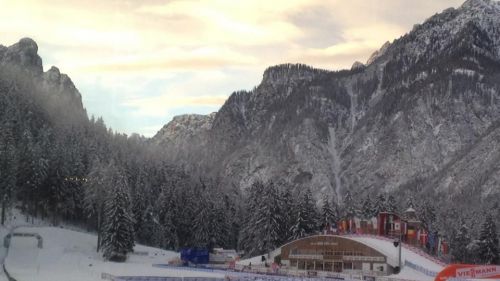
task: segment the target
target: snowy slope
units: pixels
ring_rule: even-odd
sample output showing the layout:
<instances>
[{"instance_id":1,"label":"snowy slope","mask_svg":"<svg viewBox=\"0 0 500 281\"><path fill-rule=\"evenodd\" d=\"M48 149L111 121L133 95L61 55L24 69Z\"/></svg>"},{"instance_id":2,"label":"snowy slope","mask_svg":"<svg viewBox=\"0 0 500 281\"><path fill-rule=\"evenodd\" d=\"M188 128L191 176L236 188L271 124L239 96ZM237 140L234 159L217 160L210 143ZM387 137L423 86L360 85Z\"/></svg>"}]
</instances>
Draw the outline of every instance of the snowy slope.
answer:
<instances>
[{"instance_id":1,"label":"snowy slope","mask_svg":"<svg viewBox=\"0 0 500 281\"><path fill-rule=\"evenodd\" d=\"M38 249L35 238L16 237L12 239L10 250L5 262L6 267L13 277L25 281L86 281L101 280L101 273L107 273L118 276L159 276L202 277L223 277L223 274L159 268L153 268L152 264L166 263L173 258L177 257L178 253L138 245L134 248L136 252L147 252L147 255L130 255L126 263L118 263L103 261L101 254L95 252L97 239L95 235L54 227L23 227L16 230L16 232L36 232L43 237L43 249Z\"/></svg>"},{"instance_id":2,"label":"snowy slope","mask_svg":"<svg viewBox=\"0 0 500 281\"><path fill-rule=\"evenodd\" d=\"M382 253L388 257L388 263L394 266L398 265L398 249L394 247L393 242L388 240L372 237L358 236L360 237L352 236L348 238L362 243L371 247L377 250ZM427 269L427 270L439 272L443 269L443 266L434 261L427 258L415 252L403 247L402 250L402 264L405 260L422 267Z\"/></svg>"}]
</instances>

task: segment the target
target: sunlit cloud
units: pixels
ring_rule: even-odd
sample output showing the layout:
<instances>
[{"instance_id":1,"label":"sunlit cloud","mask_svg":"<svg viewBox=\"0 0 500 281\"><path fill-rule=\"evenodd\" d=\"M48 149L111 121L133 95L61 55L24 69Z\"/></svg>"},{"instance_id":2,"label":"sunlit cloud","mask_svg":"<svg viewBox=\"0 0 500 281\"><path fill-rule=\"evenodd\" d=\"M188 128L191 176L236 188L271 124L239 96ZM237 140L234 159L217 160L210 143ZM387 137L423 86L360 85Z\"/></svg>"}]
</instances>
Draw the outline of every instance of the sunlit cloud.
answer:
<instances>
[{"instance_id":1,"label":"sunlit cloud","mask_svg":"<svg viewBox=\"0 0 500 281\"><path fill-rule=\"evenodd\" d=\"M464 0L428 0L416 1L394 0L277 0L272 3L263 0L243 1L219 0L156 0L130 1L24 0L20 1L0 0L0 44L11 45L23 37L31 37L37 41L46 69L54 64L70 76L81 91L88 113L102 115L111 127L127 133L136 132L152 135L151 127L169 121L176 113L204 113L217 109L234 90L249 89L258 83L265 68L270 65L289 62L307 63L319 68L336 69L349 68L355 60L363 62L386 41L391 41L409 31L414 23L418 23L435 13L451 6L457 7Z\"/></svg>"},{"instance_id":2,"label":"sunlit cloud","mask_svg":"<svg viewBox=\"0 0 500 281\"><path fill-rule=\"evenodd\" d=\"M188 97L164 95L165 96L161 96L148 98L136 99L124 102L124 105L133 108L133 113L142 116L152 116L163 117L168 111L171 108L190 107L188 108L209 106L220 107L224 103L228 96L226 95L216 95L212 96L208 95L204 96L198 96Z\"/></svg>"}]
</instances>

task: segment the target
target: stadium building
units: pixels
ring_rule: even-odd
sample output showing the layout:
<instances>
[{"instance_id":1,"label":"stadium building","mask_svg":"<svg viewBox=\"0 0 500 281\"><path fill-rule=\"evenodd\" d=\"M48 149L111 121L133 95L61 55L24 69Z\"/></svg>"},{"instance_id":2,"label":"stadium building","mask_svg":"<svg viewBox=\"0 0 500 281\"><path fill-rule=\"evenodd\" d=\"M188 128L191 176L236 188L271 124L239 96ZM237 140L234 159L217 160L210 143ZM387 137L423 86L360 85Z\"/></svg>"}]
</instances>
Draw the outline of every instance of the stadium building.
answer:
<instances>
[{"instance_id":1,"label":"stadium building","mask_svg":"<svg viewBox=\"0 0 500 281\"><path fill-rule=\"evenodd\" d=\"M387 261L387 257L383 254L367 245L349 238L335 235L314 235L293 241L284 245L281 249L281 263L291 269L313 271L320 271L346 273L358 273L356 272L370 273L373 275L385 275L390 274L394 271L395 264L390 265Z\"/></svg>"}]
</instances>

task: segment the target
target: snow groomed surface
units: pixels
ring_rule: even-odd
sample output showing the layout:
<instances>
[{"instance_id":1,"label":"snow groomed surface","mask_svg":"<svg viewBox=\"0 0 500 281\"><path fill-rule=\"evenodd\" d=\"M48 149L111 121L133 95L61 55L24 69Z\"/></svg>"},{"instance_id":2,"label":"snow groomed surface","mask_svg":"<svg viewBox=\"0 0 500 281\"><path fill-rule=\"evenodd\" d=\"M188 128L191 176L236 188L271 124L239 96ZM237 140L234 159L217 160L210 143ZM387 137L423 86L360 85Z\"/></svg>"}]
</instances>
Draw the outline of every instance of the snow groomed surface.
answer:
<instances>
[{"instance_id":1,"label":"snow groomed surface","mask_svg":"<svg viewBox=\"0 0 500 281\"><path fill-rule=\"evenodd\" d=\"M151 264L165 263L174 258L178 257L179 253L139 245L135 246L135 251L145 253L144 255L130 255L126 263L119 263L104 261L101 254L96 252L97 237L91 234L53 227L23 227L15 230L21 232L31 232L40 234L45 241L42 249L37 248L37 239L25 237L13 237L5 265L11 275L19 281L101 281L102 273L108 273L115 276L148 276L171 277L197 277L224 278L224 274L190 271L183 271L172 269L154 268Z\"/></svg>"}]
</instances>

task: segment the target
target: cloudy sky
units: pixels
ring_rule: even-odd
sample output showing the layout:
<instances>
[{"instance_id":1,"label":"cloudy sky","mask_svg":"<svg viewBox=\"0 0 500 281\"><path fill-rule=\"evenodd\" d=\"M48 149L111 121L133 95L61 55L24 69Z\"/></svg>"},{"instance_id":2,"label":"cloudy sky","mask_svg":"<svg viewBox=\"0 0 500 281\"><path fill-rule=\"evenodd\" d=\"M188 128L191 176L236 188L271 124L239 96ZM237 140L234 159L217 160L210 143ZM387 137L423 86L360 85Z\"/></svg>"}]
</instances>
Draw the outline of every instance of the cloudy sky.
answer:
<instances>
[{"instance_id":1,"label":"cloudy sky","mask_svg":"<svg viewBox=\"0 0 500 281\"><path fill-rule=\"evenodd\" d=\"M446 8L459 6L463 0L284 0L262 1L211 0L203 1L181 0L32 0L0 0L0 45L11 45L23 37L30 37L36 40L47 71L53 64L71 77L81 93L89 115L103 116L107 124L117 131L129 134L133 131L150 137L175 115L186 113L207 113L216 111L233 91L252 88L259 83L266 67L280 63L299 62L326 69L349 68L355 60L365 62L369 55L384 43L404 35L413 25Z\"/></svg>"}]
</instances>

